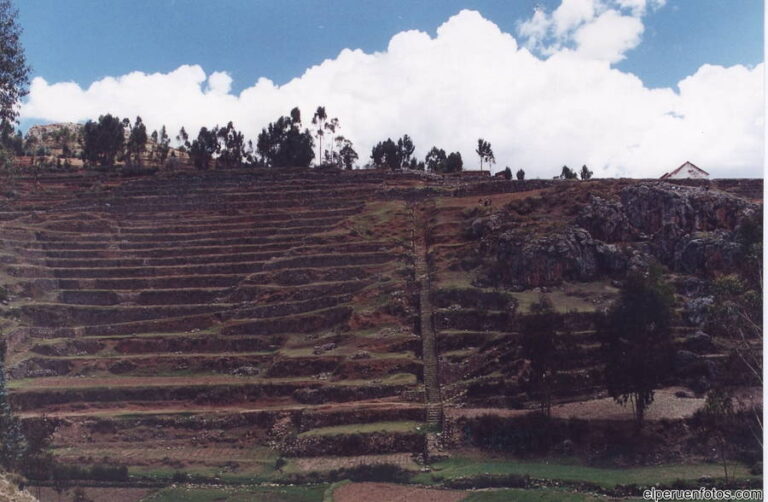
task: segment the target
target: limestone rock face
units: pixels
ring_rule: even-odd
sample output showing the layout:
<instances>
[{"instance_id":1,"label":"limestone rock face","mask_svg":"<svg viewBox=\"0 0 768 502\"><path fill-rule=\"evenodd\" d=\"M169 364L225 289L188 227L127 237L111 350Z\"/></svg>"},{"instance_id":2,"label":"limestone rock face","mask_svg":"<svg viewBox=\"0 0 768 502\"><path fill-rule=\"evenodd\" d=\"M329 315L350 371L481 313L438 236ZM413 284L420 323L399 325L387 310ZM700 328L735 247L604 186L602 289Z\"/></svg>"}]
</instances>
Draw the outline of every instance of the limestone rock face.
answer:
<instances>
[{"instance_id":1,"label":"limestone rock face","mask_svg":"<svg viewBox=\"0 0 768 502\"><path fill-rule=\"evenodd\" d=\"M681 233L689 233L699 231L710 231L720 229L733 230L752 204L745 200L724 192L697 187L688 187L662 183L644 183L624 188L620 195L623 212L631 225L637 230L646 234L654 234L671 226Z\"/></svg>"},{"instance_id":2,"label":"limestone rock face","mask_svg":"<svg viewBox=\"0 0 768 502\"><path fill-rule=\"evenodd\" d=\"M82 148L80 140L83 128L82 124L72 123L57 123L53 124L38 125L30 127L26 136L26 141L33 146L33 151L36 152L40 149L44 150L46 154L58 156L66 154L65 152L72 156L77 156L82 152Z\"/></svg>"},{"instance_id":3,"label":"limestone rock face","mask_svg":"<svg viewBox=\"0 0 768 502\"><path fill-rule=\"evenodd\" d=\"M529 206L540 209L539 223L531 224L528 212L501 211L472 221L467 230L468 238L481 240L480 252L490 256L494 262L489 275L489 282L499 282L519 288L555 285L565 280L590 281L602 276L621 276L629 270L646 270L653 258L678 272L690 274L735 270L742 257L743 251L735 236L742 221L760 211L757 204L725 192L699 187L680 186L662 182L646 182L625 186L610 198L591 193L574 215L548 217L542 203L534 201Z\"/></svg>"},{"instance_id":4,"label":"limestone rock face","mask_svg":"<svg viewBox=\"0 0 768 502\"><path fill-rule=\"evenodd\" d=\"M626 269L628 258L621 248L593 239L589 232L581 227L571 226L560 232L532 238L525 233L505 232L498 238L496 262L503 265L498 268L502 281L525 288L558 284L564 280L577 280L584 281L593 280L602 272L620 272Z\"/></svg>"}]
</instances>

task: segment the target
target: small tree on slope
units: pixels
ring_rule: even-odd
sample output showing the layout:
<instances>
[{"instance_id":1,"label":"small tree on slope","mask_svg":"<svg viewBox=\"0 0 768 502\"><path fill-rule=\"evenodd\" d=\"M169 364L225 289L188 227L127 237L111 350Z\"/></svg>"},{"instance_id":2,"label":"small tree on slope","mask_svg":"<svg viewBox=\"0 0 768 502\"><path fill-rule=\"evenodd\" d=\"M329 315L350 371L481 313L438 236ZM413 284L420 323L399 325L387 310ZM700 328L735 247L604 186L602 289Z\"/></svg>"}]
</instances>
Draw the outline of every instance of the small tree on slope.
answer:
<instances>
[{"instance_id":1,"label":"small tree on slope","mask_svg":"<svg viewBox=\"0 0 768 502\"><path fill-rule=\"evenodd\" d=\"M654 399L654 393L670 370L672 358L672 347L670 330L673 296L669 286L662 282L659 271L654 269L647 275L631 275L627 279L619 297L606 314L601 331L603 354L605 361L605 381L608 392L619 404L631 403L638 429L642 427L645 412Z\"/></svg>"}]
</instances>

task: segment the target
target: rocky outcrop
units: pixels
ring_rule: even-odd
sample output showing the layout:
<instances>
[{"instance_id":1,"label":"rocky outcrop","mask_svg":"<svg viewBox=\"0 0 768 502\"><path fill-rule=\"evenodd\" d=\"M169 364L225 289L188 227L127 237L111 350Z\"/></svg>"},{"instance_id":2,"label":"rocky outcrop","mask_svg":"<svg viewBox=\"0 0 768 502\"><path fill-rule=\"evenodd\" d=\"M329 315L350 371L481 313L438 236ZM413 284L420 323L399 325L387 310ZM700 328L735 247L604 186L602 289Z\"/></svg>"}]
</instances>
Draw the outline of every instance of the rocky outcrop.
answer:
<instances>
[{"instance_id":1,"label":"rocky outcrop","mask_svg":"<svg viewBox=\"0 0 768 502\"><path fill-rule=\"evenodd\" d=\"M746 219L755 217L761 209L757 204L722 191L657 182L629 184L611 197L590 194L584 205L573 217L563 216L553 222L542 214L534 225L519 223L531 219L528 212L520 212L520 202L511 210L507 209L472 221L467 227L466 238L481 240L480 254L492 258L487 281L501 283L520 288L555 285L565 280L591 281L601 276L619 276L631 270L644 270L654 258L676 271L688 274L734 270L743 258L743 248L736 237L739 227ZM535 200L529 204L536 211L551 211Z\"/></svg>"},{"instance_id":2,"label":"rocky outcrop","mask_svg":"<svg viewBox=\"0 0 768 502\"><path fill-rule=\"evenodd\" d=\"M558 232L533 237L523 232L508 231L501 234L495 244L497 266L492 274L501 282L524 288L558 284L564 280L576 280L585 281L592 280L602 273L616 273L625 271L630 258L622 248L592 238L591 234L583 228L572 226Z\"/></svg>"},{"instance_id":3,"label":"rocky outcrop","mask_svg":"<svg viewBox=\"0 0 768 502\"><path fill-rule=\"evenodd\" d=\"M686 187L663 183L644 183L625 187L620 194L624 214L632 227L643 233L652 235L668 227L674 227L679 233L688 233L700 231L710 231L720 229L733 230L748 210L754 210L754 205L742 199L727 193L702 187Z\"/></svg>"}]
</instances>

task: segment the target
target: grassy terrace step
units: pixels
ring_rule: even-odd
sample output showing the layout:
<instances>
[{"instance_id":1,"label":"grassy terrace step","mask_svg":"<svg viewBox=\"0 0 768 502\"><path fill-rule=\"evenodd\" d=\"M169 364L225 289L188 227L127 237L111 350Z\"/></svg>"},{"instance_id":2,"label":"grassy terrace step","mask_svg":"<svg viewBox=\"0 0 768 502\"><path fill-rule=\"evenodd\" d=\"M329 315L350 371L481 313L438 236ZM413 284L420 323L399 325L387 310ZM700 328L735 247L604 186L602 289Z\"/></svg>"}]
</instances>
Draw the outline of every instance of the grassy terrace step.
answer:
<instances>
[{"instance_id":1,"label":"grassy terrace step","mask_svg":"<svg viewBox=\"0 0 768 502\"><path fill-rule=\"evenodd\" d=\"M266 261L197 265L153 266L78 268L60 268L33 266L7 266L7 274L23 278L49 278L68 279L75 278L82 279L127 278L169 276L241 274L251 274L265 270L292 269L306 267L318 268L329 267L340 267L360 265L376 265L389 262L400 257L391 253L372 252L368 253L351 253L300 255Z\"/></svg>"},{"instance_id":2,"label":"grassy terrace step","mask_svg":"<svg viewBox=\"0 0 768 502\"><path fill-rule=\"evenodd\" d=\"M225 225L247 223L257 223L288 219L321 218L342 218L359 213L365 203L361 203L355 207L339 209L304 211L287 211L274 208L270 211L244 212L233 214L220 214L196 211L160 214L136 220L117 219L114 214L96 210L86 213L67 210L58 210L47 219L45 225L74 225L78 228L87 225L82 221L86 214L100 223L111 224L124 231L140 231L144 229L153 230L159 227L173 227L184 228L195 227L198 222L204 225ZM39 223L39 218L29 216L28 212L19 212L19 224L34 224ZM194 216L194 220L189 219Z\"/></svg>"},{"instance_id":3,"label":"grassy terrace step","mask_svg":"<svg viewBox=\"0 0 768 502\"><path fill-rule=\"evenodd\" d=\"M289 249L293 252L302 252L310 250L322 250L340 252L366 252L387 249L393 246L393 242L380 241L366 242L357 242L353 241L328 244L320 242L314 243L308 243L308 239L298 240L294 238L283 241L275 241L264 244L233 246L203 246L191 247L187 246L128 251L128 250L105 249L101 250L73 250L63 251L36 249L27 249L22 253L33 258L85 259L122 257L153 258L176 257L206 255L224 255L242 253L252 253L273 251L277 250L282 251Z\"/></svg>"},{"instance_id":4,"label":"grassy terrace step","mask_svg":"<svg viewBox=\"0 0 768 502\"><path fill-rule=\"evenodd\" d=\"M300 433L298 437L327 436L357 434L364 434L378 432L398 432L405 433L410 432L425 433L426 429L426 424L422 422L412 421L393 421L389 422L357 423L311 429Z\"/></svg>"},{"instance_id":5,"label":"grassy terrace step","mask_svg":"<svg viewBox=\"0 0 768 502\"><path fill-rule=\"evenodd\" d=\"M243 280L242 274L229 274L215 275L199 274L201 275L142 278L104 279L61 279L57 281L60 288L67 289L131 290L150 290L163 289L175 287L180 288L213 287L228 287L235 286Z\"/></svg>"},{"instance_id":6,"label":"grassy terrace step","mask_svg":"<svg viewBox=\"0 0 768 502\"><path fill-rule=\"evenodd\" d=\"M124 376L202 375L211 374L258 374L270 378L301 377L316 377L321 374L330 375L332 381L351 380L361 376L375 380L382 380L394 374L410 374L415 377L421 373L421 365L412 359L392 357L363 362L354 360L347 360L345 356L286 357L272 352L225 352L207 353L124 354L105 356L95 355L44 357L34 357L22 360L10 367L10 376L17 379L26 377L119 375Z\"/></svg>"},{"instance_id":7,"label":"grassy terrace step","mask_svg":"<svg viewBox=\"0 0 768 502\"><path fill-rule=\"evenodd\" d=\"M195 329L208 329L220 322L216 314L201 314L173 318L155 319L144 321L121 323L72 327L30 327L30 333L33 338L60 338L88 336L136 335L146 333L174 333L182 331L189 331Z\"/></svg>"},{"instance_id":8,"label":"grassy terrace step","mask_svg":"<svg viewBox=\"0 0 768 502\"><path fill-rule=\"evenodd\" d=\"M108 325L165 318L173 318L187 316L194 314L222 312L233 308L235 304L214 304L158 306L87 306L60 304L37 303L20 307L22 318L29 319L34 325L52 327L61 326Z\"/></svg>"},{"instance_id":9,"label":"grassy terrace step","mask_svg":"<svg viewBox=\"0 0 768 502\"><path fill-rule=\"evenodd\" d=\"M115 257L115 251L111 252L112 257L95 257L71 259L48 258L27 260L29 264L54 268L84 268L154 266L173 266L199 264L231 263L263 261L285 254L287 245L271 245L272 250L256 252L249 252L245 248L238 251L233 248L215 248L216 253L210 254L205 253L206 248L198 248L198 253L186 252L182 247L177 255L164 257ZM378 252L388 247L381 244L347 244L312 246L294 246L288 247L292 256L312 256L330 252L337 253L363 253Z\"/></svg>"},{"instance_id":10,"label":"grassy terrace step","mask_svg":"<svg viewBox=\"0 0 768 502\"><path fill-rule=\"evenodd\" d=\"M247 336L243 337L230 336L224 337L204 332L182 332L177 333L130 335L82 337L67 339L55 339L34 345L29 351L34 354L48 355L80 353L95 354L105 350L109 350L121 356L173 353L241 353L265 351L273 352L280 347L273 342L282 342L282 337L275 340Z\"/></svg>"},{"instance_id":11,"label":"grassy terrace step","mask_svg":"<svg viewBox=\"0 0 768 502\"><path fill-rule=\"evenodd\" d=\"M234 428L253 423L258 423L265 417L276 417L287 412L300 418L300 428L307 429L342 423L366 423L402 419L422 422L425 414L423 404L399 401L395 396L347 402L311 404L299 404L295 403L279 404L264 403L201 405L188 404L182 407L177 403L154 402L143 408L104 407L56 413L57 416L83 417L87 421L81 422L83 427L92 428L95 422L89 420L90 417L110 417L116 419L113 424L118 430L123 429L129 430L139 425L157 426L172 423L174 427L196 430L209 427L213 424L222 429ZM37 415L29 412L25 416Z\"/></svg>"},{"instance_id":12,"label":"grassy terrace step","mask_svg":"<svg viewBox=\"0 0 768 502\"><path fill-rule=\"evenodd\" d=\"M42 376L72 376L105 374L138 376L143 375L158 376L168 374L198 375L235 372L244 368L252 370L270 363L275 355L271 353L258 352L254 353L164 354L121 355L109 357L99 356L32 357L21 361L9 368L10 377L18 378ZM313 373L308 374L295 376L309 376Z\"/></svg>"},{"instance_id":13,"label":"grassy terrace step","mask_svg":"<svg viewBox=\"0 0 768 502\"><path fill-rule=\"evenodd\" d=\"M307 207L321 207L330 202L332 206L326 207L341 207L337 204L360 203L374 196L375 190L368 188L352 189L337 193L321 190L308 190L300 192L285 192L234 194L230 192L213 190L203 195L152 195L142 196L111 194L96 198L79 198L60 202L60 206L65 209L98 208L104 211L135 209L139 212L145 212L146 208L160 209L167 208L195 207L205 209L214 209L224 207L235 207L269 209L291 207L301 205ZM32 204L45 204L43 201L27 201Z\"/></svg>"},{"instance_id":14,"label":"grassy terrace step","mask_svg":"<svg viewBox=\"0 0 768 502\"><path fill-rule=\"evenodd\" d=\"M168 276L187 276L199 274L208 275L233 274L247 274L261 271L264 265L264 261L234 264L150 267L72 268L22 267L8 267L7 271L10 275L18 277L47 277L64 279L69 278L122 278Z\"/></svg>"},{"instance_id":15,"label":"grassy terrace step","mask_svg":"<svg viewBox=\"0 0 768 502\"><path fill-rule=\"evenodd\" d=\"M108 242L71 242L57 241L53 242L4 240L9 246L27 249L34 249L47 251L76 250L120 250L127 251L166 250L172 247L186 248L197 247L244 245L265 245L291 242L297 244L312 244L316 237L296 234L278 236L252 236L221 239L205 239L175 243L152 242L134 243L128 243L120 241Z\"/></svg>"},{"instance_id":16,"label":"grassy terrace step","mask_svg":"<svg viewBox=\"0 0 768 502\"><path fill-rule=\"evenodd\" d=\"M80 326L73 328L56 326L33 328L32 336L44 338L60 338L84 336L96 336L127 335L147 333L169 333L197 329L207 329L222 322L220 316L216 311L209 314L191 315L171 318L151 319L142 321ZM270 335L290 333L306 333L331 328L349 319L352 312L351 307L341 306L299 315L270 318L257 321L236 323L223 329L221 334L228 335Z\"/></svg>"},{"instance_id":17,"label":"grassy terrace step","mask_svg":"<svg viewBox=\"0 0 768 502\"><path fill-rule=\"evenodd\" d=\"M205 274L186 276L163 276L148 278L81 279L60 279L56 281L61 289L68 289L133 290L131 291L168 289L229 287L241 284L243 287L272 285L285 286L294 286L315 283L323 283L366 279L371 275L370 271L362 267L351 267L315 268L301 268L251 274L245 277L241 274L223 274L211 275ZM40 280L39 286L43 288L50 287L44 280Z\"/></svg>"},{"instance_id":18,"label":"grassy terrace step","mask_svg":"<svg viewBox=\"0 0 768 502\"><path fill-rule=\"evenodd\" d=\"M30 263L53 268L115 268L149 266L166 266L201 265L225 263L256 262L265 261L282 254L285 250L274 250L274 251L255 253L240 253L154 258L101 258L79 259L51 259L39 260Z\"/></svg>"},{"instance_id":19,"label":"grassy terrace step","mask_svg":"<svg viewBox=\"0 0 768 502\"><path fill-rule=\"evenodd\" d=\"M229 303L186 305L127 305L109 306L36 303L32 305L23 305L20 309L23 317L29 319L39 326L63 326L92 325L124 323L162 318L180 317L196 313L222 313L221 319L256 319L288 316L332 307L352 300L350 295L337 295L311 298L307 300L252 306Z\"/></svg>"},{"instance_id":20,"label":"grassy terrace step","mask_svg":"<svg viewBox=\"0 0 768 502\"><path fill-rule=\"evenodd\" d=\"M189 233L142 234L120 233L84 234L72 232L35 231L35 237L37 241L48 242L110 242L119 241L125 243L164 243L191 242L214 239L221 239L254 236L275 236L302 235L325 232L331 230L336 222L326 222L324 224L312 225L307 222L298 222L303 226L294 226L290 225L269 227L263 226L247 229L236 229L216 231L205 231Z\"/></svg>"},{"instance_id":21,"label":"grassy terrace step","mask_svg":"<svg viewBox=\"0 0 768 502\"><path fill-rule=\"evenodd\" d=\"M305 183L300 184L290 183L283 183L272 185L247 184L233 185L218 183L214 182L208 185L196 187L192 185L181 184L138 188L130 187L125 185L114 190L102 192L86 191L78 193L78 198L84 200L93 199L114 198L137 199L162 198L168 199L190 197L219 193L232 197L251 197L255 196L268 197L283 197L302 196L315 193L321 196L329 194L336 196L363 191L375 191L378 187L373 185L347 184L341 182L337 184L325 184Z\"/></svg>"},{"instance_id":22,"label":"grassy terrace step","mask_svg":"<svg viewBox=\"0 0 768 502\"><path fill-rule=\"evenodd\" d=\"M283 317L278 317L240 323L225 327L221 330L222 335L268 335L284 333L308 333L330 328L348 320L352 313L352 307L341 306L322 310L307 314Z\"/></svg>"},{"instance_id":23,"label":"grassy terrace step","mask_svg":"<svg viewBox=\"0 0 768 502\"><path fill-rule=\"evenodd\" d=\"M354 200L366 195L370 197L377 191L378 187L371 186L340 188L329 186L312 186L305 190L298 191L277 187L273 190L252 190L248 191L217 188L203 191L197 190L178 190L174 192L147 192L121 193L115 192L77 197L77 202L84 204L90 203L95 204L107 202L117 202L163 204L202 200L215 196L237 202L248 202L261 200L272 201L327 199ZM35 202L45 203L46 201L39 199Z\"/></svg>"},{"instance_id":24,"label":"grassy terrace step","mask_svg":"<svg viewBox=\"0 0 768 502\"><path fill-rule=\"evenodd\" d=\"M133 303L141 305L203 304L208 303L219 303L219 299L227 293L228 289L173 289L144 291L137 293L128 293L120 294L112 290L89 290L85 289L65 290L59 292L57 299L61 304L76 305L94 305L107 306L128 303Z\"/></svg>"},{"instance_id":25,"label":"grassy terrace step","mask_svg":"<svg viewBox=\"0 0 768 502\"><path fill-rule=\"evenodd\" d=\"M374 192L378 187L374 186L356 185L340 183L338 185L330 184L317 185L309 183L296 188L296 185L285 184L271 187L253 185L249 187L245 185L230 187L215 184L202 190L196 189L192 187L176 186L167 191L159 190L143 190L133 191L124 189L105 193L92 193L90 198L97 199L106 197L131 200L140 199L144 200L153 199L169 199L198 198L202 195L220 194L234 200L241 199L249 200L256 197L267 199L275 199L314 196L341 198L346 195L353 195L363 192ZM89 194L85 193L81 199L88 199Z\"/></svg>"},{"instance_id":26,"label":"grassy terrace step","mask_svg":"<svg viewBox=\"0 0 768 502\"><path fill-rule=\"evenodd\" d=\"M15 410L27 411L53 405L62 405L76 403L99 403L122 402L189 401L201 404L245 403L260 400L280 400L284 403L318 404L328 402L343 402L397 396L408 387L402 384L390 384L368 385L361 383L322 384L316 379L297 378L289 379L271 379L221 376L217 377L176 377L176 384L173 377L147 377L97 378L93 379L69 377L46 378L12 381L11 403Z\"/></svg>"},{"instance_id":27,"label":"grassy terrace step","mask_svg":"<svg viewBox=\"0 0 768 502\"><path fill-rule=\"evenodd\" d=\"M43 226L61 230L68 228L88 230L89 226L84 221L84 217L90 217L97 228L110 225L124 231L141 233L142 228L152 231L162 227L188 228L196 226L193 222L198 222L202 225L224 225L249 223L263 223L291 219L295 220L323 218L344 218L359 213L365 204L361 202L347 207L323 210L281 210L249 211L245 210L234 213L222 213L197 211L171 212L148 215L140 219L128 221L111 212L106 212L101 208L94 208L86 212L67 209L58 209L50 214ZM40 218L31 216L27 211L13 213L16 225L33 225L40 224Z\"/></svg>"},{"instance_id":28,"label":"grassy terrace step","mask_svg":"<svg viewBox=\"0 0 768 502\"><path fill-rule=\"evenodd\" d=\"M339 200L304 200L286 201L230 203L225 201L221 202L196 202L168 204L146 204L138 202L127 203L121 206L101 202L97 204L85 205L78 203L65 204L60 207L66 210L88 212L96 210L107 211L114 215L121 213L129 213L137 217L143 218L145 214L155 216L159 213L198 212L202 211L211 212L221 211L225 212L240 211L251 212L255 210L262 210L271 209L278 205L283 208L290 209L315 209L319 210L342 209L350 209L358 206L364 201L360 199ZM46 211L50 208L33 206L24 208L28 211ZM49 209L60 209L58 207Z\"/></svg>"},{"instance_id":29,"label":"grassy terrace step","mask_svg":"<svg viewBox=\"0 0 768 502\"><path fill-rule=\"evenodd\" d=\"M353 211L349 210L340 215L325 216L318 214L308 214L302 217L297 217L291 214L262 219L258 213L245 218L241 217L239 222L225 223L201 221L198 225L182 225L178 223L170 227L166 221L153 225L145 225L141 227L124 227L118 224L116 220L109 218L92 219L90 226L81 220L72 221L68 220L48 220L45 224L39 225L33 221L25 224L21 227L9 227L9 230L27 230L31 229L49 234L53 236L60 235L77 234L85 236L94 236L117 233L127 236L140 236L158 234L191 234L215 231L242 231L256 228L283 227L294 227L316 225L331 225L346 218ZM187 215L188 218L195 215Z\"/></svg>"},{"instance_id":30,"label":"grassy terrace step","mask_svg":"<svg viewBox=\"0 0 768 502\"><path fill-rule=\"evenodd\" d=\"M154 223L145 220L143 226L124 226L121 221L109 215L96 215L91 212L78 214L78 219L48 219L44 224L39 224L33 219L29 221L21 220L17 224L24 226L8 228L15 230L27 230L31 228L40 231L55 233L80 233L86 235L110 233L118 233L128 235L156 234L161 233L181 234L231 230L246 230L259 227L323 225L333 224L360 211L358 207L356 210L349 209L341 211L319 211L311 213L303 213L299 216L289 213L275 214L270 217L264 217L260 214L244 215L222 221L222 217L212 220L204 218L204 213L184 214L185 218L178 221L162 221ZM88 222L82 219L86 215L92 219ZM190 221L199 222L193 225Z\"/></svg>"}]
</instances>

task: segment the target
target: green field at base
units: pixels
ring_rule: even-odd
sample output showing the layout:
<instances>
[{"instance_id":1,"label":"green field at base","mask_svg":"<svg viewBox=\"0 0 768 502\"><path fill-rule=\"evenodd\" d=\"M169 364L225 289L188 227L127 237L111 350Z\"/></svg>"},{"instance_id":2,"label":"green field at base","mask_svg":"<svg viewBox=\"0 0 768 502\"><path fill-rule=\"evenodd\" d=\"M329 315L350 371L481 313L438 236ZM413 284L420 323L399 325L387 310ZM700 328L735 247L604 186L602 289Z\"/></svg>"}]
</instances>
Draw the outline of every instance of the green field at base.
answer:
<instances>
[{"instance_id":1,"label":"green field at base","mask_svg":"<svg viewBox=\"0 0 768 502\"><path fill-rule=\"evenodd\" d=\"M433 464L431 473L421 473L414 477L414 482L429 484L438 483L443 480L475 476L483 474L501 475L508 474L527 475L535 479L539 479L594 483L606 488L612 488L618 485L636 484L641 485L668 484L678 480L694 481L704 477L716 479L724 477L722 465L714 463L677 464L627 468L605 468L586 466L561 460L551 461L488 460L463 457L455 457ZM737 479L756 479L760 477L751 474L744 464L734 463L729 466L729 475Z\"/></svg>"}]
</instances>

